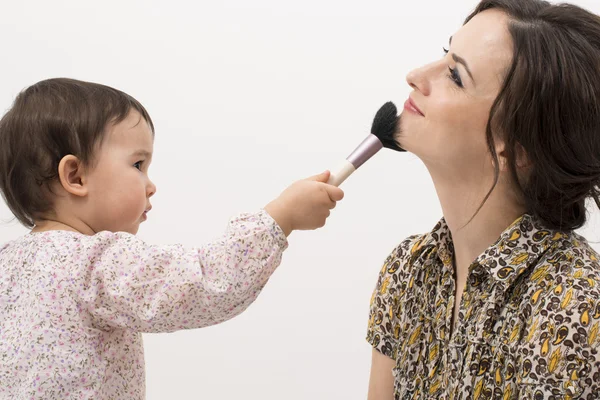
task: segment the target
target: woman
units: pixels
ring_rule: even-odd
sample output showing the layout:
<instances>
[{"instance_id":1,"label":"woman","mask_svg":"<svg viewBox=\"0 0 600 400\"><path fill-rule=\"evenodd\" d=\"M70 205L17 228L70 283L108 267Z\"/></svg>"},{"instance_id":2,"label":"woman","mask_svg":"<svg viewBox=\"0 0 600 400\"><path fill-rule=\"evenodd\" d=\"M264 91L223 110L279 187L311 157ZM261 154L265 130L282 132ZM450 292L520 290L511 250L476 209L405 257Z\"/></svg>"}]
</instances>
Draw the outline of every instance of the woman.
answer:
<instances>
[{"instance_id":1,"label":"woman","mask_svg":"<svg viewBox=\"0 0 600 400\"><path fill-rule=\"evenodd\" d=\"M400 120L398 144L422 159L431 174L445 217L427 234L408 237L387 257L373 295L367 340L374 346L368 399L525 399L600 398L600 257L583 238L572 232L586 222L585 201L592 197L599 206L600 162L600 17L573 5L554 5L538 0L483 0L452 39L444 58L412 72L406 78L413 91Z\"/></svg>"}]
</instances>

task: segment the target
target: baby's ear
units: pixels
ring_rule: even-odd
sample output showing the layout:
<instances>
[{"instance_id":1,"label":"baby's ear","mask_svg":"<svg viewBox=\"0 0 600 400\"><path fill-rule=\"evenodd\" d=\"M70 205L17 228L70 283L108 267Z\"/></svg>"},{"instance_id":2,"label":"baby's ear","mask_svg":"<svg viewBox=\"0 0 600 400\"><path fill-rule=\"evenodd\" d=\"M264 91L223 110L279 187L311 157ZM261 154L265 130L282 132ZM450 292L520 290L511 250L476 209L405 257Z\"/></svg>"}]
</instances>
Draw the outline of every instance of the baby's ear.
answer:
<instances>
[{"instance_id":1,"label":"baby's ear","mask_svg":"<svg viewBox=\"0 0 600 400\"><path fill-rule=\"evenodd\" d=\"M62 158L59 164L58 169L59 180L61 185L68 193L82 197L88 195L88 189L86 183L86 170L82 162L75 155L67 155Z\"/></svg>"}]
</instances>

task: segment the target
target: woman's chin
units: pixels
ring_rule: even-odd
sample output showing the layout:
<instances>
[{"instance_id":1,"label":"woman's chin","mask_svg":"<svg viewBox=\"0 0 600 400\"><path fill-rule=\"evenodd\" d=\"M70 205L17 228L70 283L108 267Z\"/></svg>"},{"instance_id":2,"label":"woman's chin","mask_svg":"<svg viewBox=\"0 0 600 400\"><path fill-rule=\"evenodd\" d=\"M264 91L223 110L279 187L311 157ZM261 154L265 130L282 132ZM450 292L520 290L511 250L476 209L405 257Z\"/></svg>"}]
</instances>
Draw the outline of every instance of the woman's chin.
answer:
<instances>
[{"instance_id":1,"label":"woman's chin","mask_svg":"<svg viewBox=\"0 0 600 400\"><path fill-rule=\"evenodd\" d=\"M413 132L407 134L403 132L397 139L398 145L404 150L411 153L416 154L422 152L422 148L426 146L426 143L421 143L420 138L416 137ZM421 151L418 150L421 149Z\"/></svg>"}]
</instances>

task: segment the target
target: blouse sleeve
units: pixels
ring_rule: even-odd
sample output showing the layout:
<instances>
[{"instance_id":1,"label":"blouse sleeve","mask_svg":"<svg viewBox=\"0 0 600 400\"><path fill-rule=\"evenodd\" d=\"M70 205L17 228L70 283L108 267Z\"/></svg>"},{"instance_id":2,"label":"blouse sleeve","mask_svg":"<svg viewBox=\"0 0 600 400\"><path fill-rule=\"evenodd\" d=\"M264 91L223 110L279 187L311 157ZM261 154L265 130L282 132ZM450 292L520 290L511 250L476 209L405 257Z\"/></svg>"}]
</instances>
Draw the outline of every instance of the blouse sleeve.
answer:
<instances>
[{"instance_id":1,"label":"blouse sleeve","mask_svg":"<svg viewBox=\"0 0 600 400\"><path fill-rule=\"evenodd\" d=\"M398 348L399 328L397 316L397 311L401 300L399 288L402 281L405 277L405 266L410 260L410 252L416 242L423 236L415 235L404 240L386 259L381 270L371 298L367 336L367 341L379 352L395 360Z\"/></svg>"},{"instance_id":2,"label":"blouse sleeve","mask_svg":"<svg viewBox=\"0 0 600 400\"><path fill-rule=\"evenodd\" d=\"M90 237L79 239L71 256L73 264L81 267L75 268L73 278L76 282L77 297L91 317L91 324L97 329L126 328L142 332L165 332L204 327L228 320L243 312L257 297L271 275L280 263L282 255L288 244L285 235L275 221L264 211L254 214L244 214L231 220L224 235L218 239L202 247L187 249L180 245L164 246L151 246L131 234L103 232Z\"/></svg>"}]
</instances>

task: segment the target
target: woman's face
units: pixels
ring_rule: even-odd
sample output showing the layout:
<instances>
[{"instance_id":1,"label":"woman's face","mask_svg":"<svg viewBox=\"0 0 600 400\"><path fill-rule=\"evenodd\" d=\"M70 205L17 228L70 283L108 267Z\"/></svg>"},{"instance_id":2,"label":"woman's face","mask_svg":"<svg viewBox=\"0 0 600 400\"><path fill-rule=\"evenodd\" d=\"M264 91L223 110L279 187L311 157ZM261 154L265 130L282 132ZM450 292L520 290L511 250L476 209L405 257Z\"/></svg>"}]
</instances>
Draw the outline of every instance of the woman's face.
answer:
<instances>
[{"instance_id":1,"label":"woman's face","mask_svg":"<svg viewBox=\"0 0 600 400\"><path fill-rule=\"evenodd\" d=\"M441 59L411 72L407 75L407 82L414 89L406 103L400 122L399 144L405 149L421 158L428 167L456 175L493 167L486 142L485 133L491 107L500 90L503 80L512 60L513 50L511 37L508 31L508 17L503 12L496 10L487 10L475 16L452 37L447 54Z\"/></svg>"}]
</instances>

